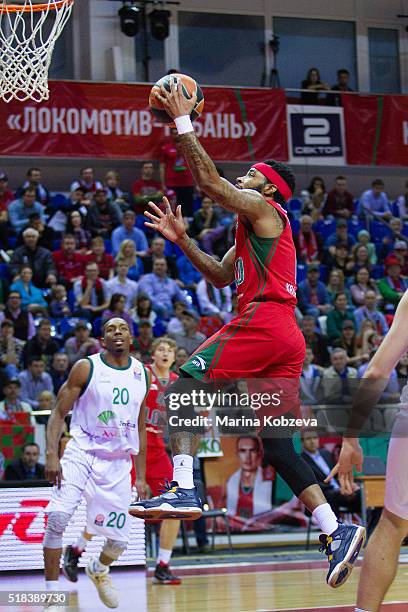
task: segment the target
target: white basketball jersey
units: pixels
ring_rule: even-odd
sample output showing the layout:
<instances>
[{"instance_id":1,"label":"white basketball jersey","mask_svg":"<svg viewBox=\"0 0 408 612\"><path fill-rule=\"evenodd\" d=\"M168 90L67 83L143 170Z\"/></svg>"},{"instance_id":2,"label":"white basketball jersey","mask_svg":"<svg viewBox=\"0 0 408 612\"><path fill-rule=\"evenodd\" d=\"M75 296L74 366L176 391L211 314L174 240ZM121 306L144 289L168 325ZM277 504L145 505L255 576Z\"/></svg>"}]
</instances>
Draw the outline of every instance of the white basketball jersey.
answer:
<instances>
[{"instance_id":1,"label":"white basketball jersey","mask_svg":"<svg viewBox=\"0 0 408 612\"><path fill-rule=\"evenodd\" d=\"M130 356L128 366L123 368L117 368L106 363L103 354L97 354L87 358L91 365L90 372L86 387L73 407L70 433L79 446L86 451L98 451L114 456L122 456L129 453L137 455L139 448L138 419L141 405L146 394L147 386L147 376L142 363Z\"/></svg>"}]
</instances>

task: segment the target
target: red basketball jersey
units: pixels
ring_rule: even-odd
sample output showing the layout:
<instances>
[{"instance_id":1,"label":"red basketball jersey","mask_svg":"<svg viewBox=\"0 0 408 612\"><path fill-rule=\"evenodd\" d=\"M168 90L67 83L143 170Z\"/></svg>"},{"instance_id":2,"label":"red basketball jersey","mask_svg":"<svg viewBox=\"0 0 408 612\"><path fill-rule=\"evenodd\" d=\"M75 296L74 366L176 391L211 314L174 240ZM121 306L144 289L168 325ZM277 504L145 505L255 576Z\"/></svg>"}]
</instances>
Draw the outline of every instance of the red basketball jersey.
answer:
<instances>
[{"instance_id":1,"label":"red basketball jersey","mask_svg":"<svg viewBox=\"0 0 408 612\"><path fill-rule=\"evenodd\" d=\"M276 238L262 238L257 236L244 225L242 221L238 218L235 242L236 253L235 260L235 280L237 288L238 304L240 313L250 302L268 302L281 303L292 307L296 307L296 253L290 224L286 212L280 204L271 200L266 201L276 209L286 223L281 235Z\"/></svg>"},{"instance_id":2,"label":"red basketball jersey","mask_svg":"<svg viewBox=\"0 0 408 612\"><path fill-rule=\"evenodd\" d=\"M164 394L168 386L179 377L174 373L170 372L168 385L163 385L158 378L151 365L144 366L149 369L152 377L149 391L146 400L146 418L147 440L147 445L149 449L154 447L164 449L163 434L163 428L166 422L166 409L164 401Z\"/></svg>"}]
</instances>

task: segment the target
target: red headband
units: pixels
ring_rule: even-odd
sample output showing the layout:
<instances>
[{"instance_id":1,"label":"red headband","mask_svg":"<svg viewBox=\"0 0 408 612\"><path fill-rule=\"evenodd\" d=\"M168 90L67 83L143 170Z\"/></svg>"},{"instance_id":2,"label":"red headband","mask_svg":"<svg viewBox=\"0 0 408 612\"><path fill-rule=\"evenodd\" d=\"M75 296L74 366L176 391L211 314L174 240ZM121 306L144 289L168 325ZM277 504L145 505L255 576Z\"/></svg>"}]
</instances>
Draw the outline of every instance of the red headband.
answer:
<instances>
[{"instance_id":1,"label":"red headband","mask_svg":"<svg viewBox=\"0 0 408 612\"><path fill-rule=\"evenodd\" d=\"M285 201L289 200L293 196L292 192L290 188L286 182L272 167L267 164L263 163L257 163L252 167L260 172L267 178L275 185L282 196L284 197Z\"/></svg>"}]
</instances>

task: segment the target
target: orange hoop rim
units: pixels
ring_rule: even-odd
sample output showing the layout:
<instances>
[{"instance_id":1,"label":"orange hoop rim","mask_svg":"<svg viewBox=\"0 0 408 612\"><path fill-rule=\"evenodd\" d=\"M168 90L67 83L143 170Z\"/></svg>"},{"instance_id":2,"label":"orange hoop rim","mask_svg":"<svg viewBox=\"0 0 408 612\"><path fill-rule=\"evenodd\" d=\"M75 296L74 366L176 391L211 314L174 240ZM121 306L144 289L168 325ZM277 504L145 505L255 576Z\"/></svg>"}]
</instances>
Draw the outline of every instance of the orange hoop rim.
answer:
<instances>
[{"instance_id":1,"label":"orange hoop rim","mask_svg":"<svg viewBox=\"0 0 408 612\"><path fill-rule=\"evenodd\" d=\"M35 12L41 12L49 10L56 10L61 8L65 5L69 6L73 4L75 0L50 0L46 3L36 4L23 5L13 4L7 5L4 1L0 3L0 13L6 12L7 13L22 12L26 12L30 13Z\"/></svg>"}]
</instances>

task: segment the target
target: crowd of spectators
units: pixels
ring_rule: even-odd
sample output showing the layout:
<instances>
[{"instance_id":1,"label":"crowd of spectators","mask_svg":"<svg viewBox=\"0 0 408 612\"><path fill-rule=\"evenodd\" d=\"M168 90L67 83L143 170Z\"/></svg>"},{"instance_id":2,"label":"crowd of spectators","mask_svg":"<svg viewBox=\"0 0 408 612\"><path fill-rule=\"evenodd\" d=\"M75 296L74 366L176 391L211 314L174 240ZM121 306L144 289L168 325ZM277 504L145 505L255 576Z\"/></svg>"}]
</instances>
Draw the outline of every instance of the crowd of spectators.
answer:
<instances>
[{"instance_id":1,"label":"crowd of spectators","mask_svg":"<svg viewBox=\"0 0 408 612\"><path fill-rule=\"evenodd\" d=\"M115 314L126 319L134 332L133 355L149 363L153 338L168 333L178 345L175 372L201 343L237 313L237 301L234 287L216 289L201 276L177 247L145 227L142 212L150 198L159 204L166 193L172 205L177 201L183 206L187 234L205 251L220 258L233 242L235 219L204 194L197 192L173 134L165 148L159 169L151 162L143 163L140 175L127 193L114 170L98 178L91 167L82 169L67 193L51 194L38 168L28 169L26 181L13 193L4 172L0 172L0 379L0 420L12 420L15 412L32 412L52 405L74 362L101 350L100 338L103 322ZM348 393L348 380L359 377L390 327L397 305L407 287L408 269L406 193L391 203L381 180L377 180L356 200L349 190L345 176L338 176L329 192L322 177L314 177L299 198L287 203L298 259L298 305L296 313L308 347L301 383L304 403L339 403ZM396 368L395 378L383 398L394 402L398 395L398 374L407 372L406 356Z\"/></svg>"}]
</instances>

